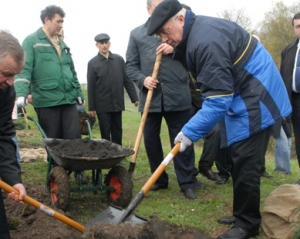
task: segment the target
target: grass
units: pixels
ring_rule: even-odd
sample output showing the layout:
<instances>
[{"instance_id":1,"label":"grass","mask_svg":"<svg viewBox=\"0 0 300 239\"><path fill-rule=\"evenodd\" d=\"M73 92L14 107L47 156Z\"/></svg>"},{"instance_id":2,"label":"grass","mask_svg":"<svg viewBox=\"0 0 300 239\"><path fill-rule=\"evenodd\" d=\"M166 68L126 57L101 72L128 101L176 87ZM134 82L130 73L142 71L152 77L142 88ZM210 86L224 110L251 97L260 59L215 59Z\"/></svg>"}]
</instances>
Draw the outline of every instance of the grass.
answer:
<instances>
[{"instance_id":1,"label":"grass","mask_svg":"<svg viewBox=\"0 0 300 239\"><path fill-rule=\"evenodd\" d=\"M159 219L184 228L191 227L204 231L214 238L229 229L229 226L221 225L216 222L219 217L227 216L232 214L232 182L230 178L227 184L220 186L199 175L198 179L207 186L205 190L196 190L197 196L197 200L187 200L180 191L172 161L166 170L169 176L170 180L168 189L156 192L149 192L135 210L135 214L149 219L152 215ZM106 192L100 192L96 194L87 192L83 193L71 193L71 199L70 212L76 220L84 224L90 219L94 217L106 208L108 204L106 197ZM273 153L270 146L266 159L266 163L267 171L274 176L270 179L261 178L261 208L265 199L274 189L283 184L292 184L298 181L298 163L296 159L291 159L292 175L284 175L273 172L275 166ZM140 114L127 98L126 103L126 109L123 113L123 146L129 148L133 149L140 121ZM142 140L137 158L135 171L132 179L134 184L133 197L137 194L147 180L151 176L150 169L143 142ZM45 181L47 164L39 160L34 163L21 164L26 173L22 175L25 182L44 185ZM19 138L19 141L30 143L40 144L41 135L33 122L30 122L31 129L26 128L20 132L30 135L32 137ZM161 134L165 156L170 150L167 128L165 122L163 122ZM202 143L195 143L196 159L196 165L201 155L202 147ZM100 138L98 122L96 122L92 131L94 138ZM32 106L26 106L28 115L36 117L35 113ZM129 156L125 161L124 167L128 168L131 159ZM256 238L260 239L267 238L261 228L261 234ZM70 176L70 183L74 185L74 179ZM109 170L102 170L104 177ZM89 177L91 172L86 172ZM217 170L214 166L213 170Z\"/></svg>"}]
</instances>

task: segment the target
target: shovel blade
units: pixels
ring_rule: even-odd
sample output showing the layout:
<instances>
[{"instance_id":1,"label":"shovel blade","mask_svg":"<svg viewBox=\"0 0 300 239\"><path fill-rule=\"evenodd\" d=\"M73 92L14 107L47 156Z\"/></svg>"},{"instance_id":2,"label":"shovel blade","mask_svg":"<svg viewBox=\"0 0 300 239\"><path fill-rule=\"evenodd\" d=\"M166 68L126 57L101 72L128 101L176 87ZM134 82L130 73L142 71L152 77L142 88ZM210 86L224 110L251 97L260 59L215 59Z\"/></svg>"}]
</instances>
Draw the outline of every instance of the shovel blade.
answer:
<instances>
[{"instance_id":1,"label":"shovel blade","mask_svg":"<svg viewBox=\"0 0 300 239\"><path fill-rule=\"evenodd\" d=\"M123 214L125 213L125 210L123 209L112 205L103 211L98 215L89 221L87 223L85 227L91 227L97 223L115 224L119 224ZM124 223L129 223L133 226L147 223L147 220L141 217L131 214L124 220Z\"/></svg>"}]
</instances>

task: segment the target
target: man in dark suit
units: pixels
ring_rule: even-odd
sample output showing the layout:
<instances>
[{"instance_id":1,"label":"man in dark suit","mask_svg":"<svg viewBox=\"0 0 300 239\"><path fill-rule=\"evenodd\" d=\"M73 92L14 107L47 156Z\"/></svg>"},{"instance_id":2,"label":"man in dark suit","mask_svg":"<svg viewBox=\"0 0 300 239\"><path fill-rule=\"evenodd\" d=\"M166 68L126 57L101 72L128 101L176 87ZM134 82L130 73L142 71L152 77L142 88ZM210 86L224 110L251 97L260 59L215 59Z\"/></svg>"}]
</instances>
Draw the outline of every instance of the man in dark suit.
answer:
<instances>
[{"instance_id":1,"label":"man in dark suit","mask_svg":"<svg viewBox=\"0 0 300 239\"><path fill-rule=\"evenodd\" d=\"M299 69L300 63L300 56L299 52L300 48L299 42L300 34L300 11L294 15L292 22L293 27L297 40L287 46L283 50L281 54L281 61L280 72L284 81L291 103L292 107L292 113L291 118L294 132L296 153L299 165L300 167L300 120L299 122L300 114L300 67ZM300 183L300 180L297 182Z\"/></svg>"},{"instance_id":2,"label":"man in dark suit","mask_svg":"<svg viewBox=\"0 0 300 239\"><path fill-rule=\"evenodd\" d=\"M97 113L101 135L102 138L113 142L122 145L122 111L125 110L124 99L124 86L132 102L137 106L138 104L138 98L134 84L127 76L125 72L125 63L122 57L109 51L110 45L110 38L106 33L101 33L95 37L96 45L99 51L97 55L89 61L88 66L87 80L88 84L88 102L90 115L95 116Z\"/></svg>"}]
</instances>

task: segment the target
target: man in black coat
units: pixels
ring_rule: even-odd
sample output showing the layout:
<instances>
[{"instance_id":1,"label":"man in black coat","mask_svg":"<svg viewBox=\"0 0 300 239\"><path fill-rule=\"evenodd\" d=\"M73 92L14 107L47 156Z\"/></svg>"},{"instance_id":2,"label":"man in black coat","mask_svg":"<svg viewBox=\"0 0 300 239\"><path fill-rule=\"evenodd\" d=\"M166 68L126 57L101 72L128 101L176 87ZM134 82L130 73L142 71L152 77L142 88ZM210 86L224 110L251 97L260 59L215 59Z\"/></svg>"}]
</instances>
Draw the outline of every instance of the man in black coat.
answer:
<instances>
[{"instance_id":1,"label":"man in black coat","mask_svg":"<svg viewBox=\"0 0 300 239\"><path fill-rule=\"evenodd\" d=\"M22 183L20 168L16 156L16 146L12 138L15 134L15 129L12 120L12 113L15 101L15 93L13 85L14 83L14 75L20 73L24 65L24 52L17 39L8 33L0 30L0 178L18 190L20 194L10 193L8 196L18 202L22 202L23 197L26 195L26 190ZM5 239L10 238L10 235L6 217L2 194L0 191L0 239Z\"/></svg>"},{"instance_id":2,"label":"man in black coat","mask_svg":"<svg viewBox=\"0 0 300 239\"><path fill-rule=\"evenodd\" d=\"M291 102L292 108L292 116L291 118L293 126L295 141L296 154L298 159L299 167L300 165L300 107L300 92L299 88L297 89L295 82L295 77L296 69L300 66L297 66L297 62L298 54L300 48L300 44L299 40L300 36L300 12L294 15L292 22L293 27L297 40L290 44L284 48L281 54L281 61L280 72L285 84Z\"/></svg>"},{"instance_id":3,"label":"man in black coat","mask_svg":"<svg viewBox=\"0 0 300 239\"><path fill-rule=\"evenodd\" d=\"M102 138L113 142L122 145L122 111L125 110L124 101L124 86L132 102L136 107L138 104L138 98L134 84L127 76L125 72L125 63L122 57L109 51L110 45L110 38L107 34L101 33L95 37L96 45L99 50L99 53L89 61L88 66L87 78L88 86L88 102L90 115L95 116L97 113L101 135Z\"/></svg>"}]
</instances>

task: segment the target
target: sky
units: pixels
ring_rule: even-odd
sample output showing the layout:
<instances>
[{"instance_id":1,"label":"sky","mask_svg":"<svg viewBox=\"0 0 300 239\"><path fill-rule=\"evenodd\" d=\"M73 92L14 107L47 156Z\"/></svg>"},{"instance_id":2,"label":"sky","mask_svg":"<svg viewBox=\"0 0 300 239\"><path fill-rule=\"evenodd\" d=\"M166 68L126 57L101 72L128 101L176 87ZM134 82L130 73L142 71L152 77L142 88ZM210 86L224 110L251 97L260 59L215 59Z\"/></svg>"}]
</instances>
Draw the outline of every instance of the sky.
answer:
<instances>
[{"instance_id":1,"label":"sky","mask_svg":"<svg viewBox=\"0 0 300 239\"><path fill-rule=\"evenodd\" d=\"M149 18L146 7L146 0L77 0L0 0L1 4L0 21L0 30L7 30L17 38L22 43L26 36L36 31L42 24L40 17L40 13L47 5L56 5L61 7L66 13L63 26L66 44L70 47L78 78L80 83L86 83L87 65L88 61L99 52L95 45L94 37L100 33L107 33L110 37L111 44L110 51L120 55L126 60L125 56L130 33L131 30L144 23ZM193 12L199 15L204 15L216 17L224 10L237 9L245 9L245 14L250 17L253 23L253 28L258 23L264 19L264 14L271 10L274 3L280 0L255 0L250 1L246 0L181 0L180 2L190 6ZM288 7L297 1L295 0L281 0Z\"/></svg>"}]
</instances>

